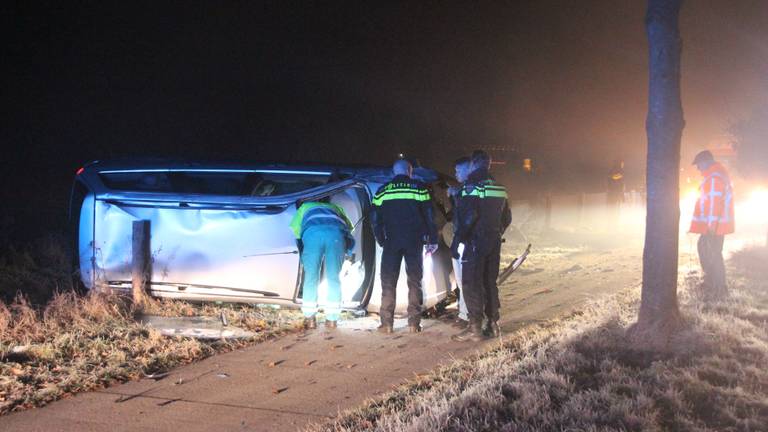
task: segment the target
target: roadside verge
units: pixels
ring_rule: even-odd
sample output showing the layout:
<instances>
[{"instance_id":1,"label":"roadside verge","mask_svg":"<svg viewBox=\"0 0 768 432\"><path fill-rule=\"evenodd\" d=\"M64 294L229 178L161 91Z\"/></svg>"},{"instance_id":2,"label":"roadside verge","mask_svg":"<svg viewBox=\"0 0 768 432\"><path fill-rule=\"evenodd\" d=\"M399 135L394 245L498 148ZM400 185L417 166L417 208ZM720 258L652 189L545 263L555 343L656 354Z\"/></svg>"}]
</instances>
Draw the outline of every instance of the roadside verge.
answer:
<instances>
[{"instance_id":1,"label":"roadside verge","mask_svg":"<svg viewBox=\"0 0 768 432\"><path fill-rule=\"evenodd\" d=\"M78 393L103 388L144 377L160 376L175 367L255 343L295 330L301 322L300 314L296 311L246 306L195 306L185 302L151 300L146 312L169 317L219 317L223 314L231 325L253 332L253 337L238 339L211 339L205 340L182 337L165 337L159 331L134 319L135 312L121 297L98 294L83 296L69 292L56 295L44 308L33 307L21 298L8 305L0 301L0 415L42 405Z\"/></svg>"},{"instance_id":2,"label":"roadside verge","mask_svg":"<svg viewBox=\"0 0 768 432\"><path fill-rule=\"evenodd\" d=\"M448 364L358 408L346 412L328 422L310 427L309 431L370 431L551 430L758 430L768 423L768 373L764 366L768 359L768 280L764 263L768 257L765 249L753 249L735 254L729 264L732 282L730 299L706 303L698 299L692 286L697 280L691 277L680 290L681 309L687 323L666 352L651 352L632 346L625 337L625 330L636 318L639 290L635 288L594 302L568 318L552 321L515 334L502 345L484 354Z\"/></svg>"}]
</instances>

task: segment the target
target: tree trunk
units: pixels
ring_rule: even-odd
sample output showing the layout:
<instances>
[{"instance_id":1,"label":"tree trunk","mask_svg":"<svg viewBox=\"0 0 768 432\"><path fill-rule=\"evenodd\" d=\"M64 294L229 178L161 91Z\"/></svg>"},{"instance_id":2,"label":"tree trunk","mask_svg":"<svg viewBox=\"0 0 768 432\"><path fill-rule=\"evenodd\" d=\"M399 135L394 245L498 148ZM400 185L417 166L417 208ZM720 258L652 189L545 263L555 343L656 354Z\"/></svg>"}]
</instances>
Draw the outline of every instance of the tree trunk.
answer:
<instances>
[{"instance_id":1,"label":"tree trunk","mask_svg":"<svg viewBox=\"0 0 768 432\"><path fill-rule=\"evenodd\" d=\"M151 263L150 240L150 221L146 220L140 220L132 222L132 300L135 305L140 308L144 306L149 289L149 284L151 280Z\"/></svg>"},{"instance_id":2,"label":"tree trunk","mask_svg":"<svg viewBox=\"0 0 768 432\"><path fill-rule=\"evenodd\" d=\"M679 33L678 22L681 0L649 0L645 24L649 47L649 101L646 125L648 140L647 165L647 210L645 244L643 258L643 277L641 303L638 321L629 332L637 340L654 347L663 347L667 345L670 335L678 328L680 321L677 299L679 207L679 173L681 138L684 123L680 92L680 67L681 41Z\"/></svg>"}]
</instances>

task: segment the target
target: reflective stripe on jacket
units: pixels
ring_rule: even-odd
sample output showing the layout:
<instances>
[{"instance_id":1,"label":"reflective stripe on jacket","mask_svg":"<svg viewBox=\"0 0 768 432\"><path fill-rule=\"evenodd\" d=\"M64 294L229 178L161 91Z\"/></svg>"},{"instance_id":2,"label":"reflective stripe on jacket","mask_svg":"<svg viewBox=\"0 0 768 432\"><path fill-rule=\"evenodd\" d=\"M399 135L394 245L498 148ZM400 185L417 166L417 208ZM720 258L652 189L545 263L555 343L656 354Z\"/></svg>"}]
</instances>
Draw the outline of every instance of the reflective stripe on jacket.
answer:
<instances>
[{"instance_id":1,"label":"reflective stripe on jacket","mask_svg":"<svg viewBox=\"0 0 768 432\"><path fill-rule=\"evenodd\" d=\"M506 188L494 180L486 170L479 170L472 173L462 189L458 200L456 216L454 220L456 227L456 236L460 242L466 243L474 238L485 237L499 238L511 223L511 213L508 203Z\"/></svg>"},{"instance_id":2,"label":"reflective stripe on jacket","mask_svg":"<svg viewBox=\"0 0 768 432\"><path fill-rule=\"evenodd\" d=\"M296 238L301 238L305 230L311 226L322 225L336 225L342 232L349 233L352 229L352 225L342 208L334 204L318 202L305 202L299 208L291 221L290 226Z\"/></svg>"},{"instance_id":3,"label":"reflective stripe on jacket","mask_svg":"<svg viewBox=\"0 0 768 432\"><path fill-rule=\"evenodd\" d=\"M403 175L397 175L393 180L379 188L372 200L372 223L377 241L382 245L386 242L396 245L407 247L428 243L437 244L437 232L433 216L431 194L423 183Z\"/></svg>"},{"instance_id":4,"label":"reflective stripe on jacket","mask_svg":"<svg viewBox=\"0 0 768 432\"><path fill-rule=\"evenodd\" d=\"M461 197L471 196L481 198L501 198L506 200L508 198L506 189L503 185L497 184L491 178L475 184L469 186L471 187L466 187L461 190Z\"/></svg>"},{"instance_id":5,"label":"reflective stripe on jacket","mask_svg":"<svg viewBox=\"0 0 768 432\"><path fill-rule=\"evenodd\" d=\"M703 173L704 179L700 186L698 199L695 207L689 232L703 234L710 233L718 235L723 235L733 233L735 228L733 192L728 172L720 163L714 163Z\"/></svg>"}]
</instances>

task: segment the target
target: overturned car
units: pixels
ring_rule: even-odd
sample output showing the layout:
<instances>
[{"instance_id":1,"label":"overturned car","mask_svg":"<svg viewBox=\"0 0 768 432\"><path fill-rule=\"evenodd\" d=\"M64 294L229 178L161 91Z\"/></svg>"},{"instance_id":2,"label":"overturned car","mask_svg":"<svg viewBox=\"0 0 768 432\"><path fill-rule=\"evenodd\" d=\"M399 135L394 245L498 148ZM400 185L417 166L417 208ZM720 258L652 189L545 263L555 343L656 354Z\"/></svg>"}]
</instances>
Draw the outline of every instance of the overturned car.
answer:
<instances>
[{"instance_id":1,"label":"overturned car","mask_svg":"<svg viewBox=\"0 0 768 432\"><path fill-rule=\"evenodd\" d=\"M357 311L378 311L382 289L378 275L381 250L375 241L368 218L373 193L393 176L388 168L374 167L222 164L157 161L142 162L128 161L96 162L82 167L75 177L70 205L70 218L75 236L76 264L81 282L86 288L129 292L131 285L132 243L132 222L142 220L149 221L151 264L148 288L152 296L187 300L259 303L298 306L302 303L302 269L298 250L289 224L301 202L326 198L343 208L354 225L355 249L352 260L345 263L341 276L343 309ZM438 252L424 257L423 304L427 309L445 298L451 288L451 267L448 249L441 238ZM442 198L446 196L447 178L430 169L415 169L415 176L432 187L438 229L444 225ZM397 312L404 312L407 306L407 288L404 275L398 283ZM322 302L325 282L319 288Z\"/></svg>"}]
</instances>

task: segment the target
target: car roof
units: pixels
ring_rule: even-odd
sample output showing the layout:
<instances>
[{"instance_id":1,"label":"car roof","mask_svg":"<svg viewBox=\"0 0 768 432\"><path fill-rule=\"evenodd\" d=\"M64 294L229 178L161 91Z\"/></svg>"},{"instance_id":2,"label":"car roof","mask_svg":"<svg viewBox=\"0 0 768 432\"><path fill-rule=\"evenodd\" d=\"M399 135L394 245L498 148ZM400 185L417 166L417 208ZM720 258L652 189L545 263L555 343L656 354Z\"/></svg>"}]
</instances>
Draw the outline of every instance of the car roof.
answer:
<instances>
[{"instance_id":1,"label":"car roof","mask_svg":"<svg viewBox=\"0 0 768 432\"><path fill-rule=\"evenodd\" d=\"M232 169L281 169L316 171L320 170L331 171L335 169L356 167L352 165L344 165L309 163L288 163L266 162L222 161L189 160L154 158L133 159L116 159L90 162L83 167L87 169L94 169L98 171L111 170L134 170L157 169L219 169L223 170ZM377 168L371 165L365 168Z\"/></svg>"},{"instance_id":2,"label":"car roof","mask_svg":"<svg viewBox=\"0 0 768 432\"><path fill-rule=\"evenodd\" d=\"M385 183L393 177L390 166L383 166L359 164L329 164L305 162L299 163L223 161L186 160L159 158L125 158L100 161L93 161L83 165L83 172L94 173L100 173L105 171L150 170L211 170L215 171L242 170L273 170L277 172L283 171L296 174L322 174L329 175L334 172L347 177L353 177L373 182ZM433 182L443 176L434 170L424 167L415 167L413 176L424 182Z\"/></svg>"}]
</instances>

